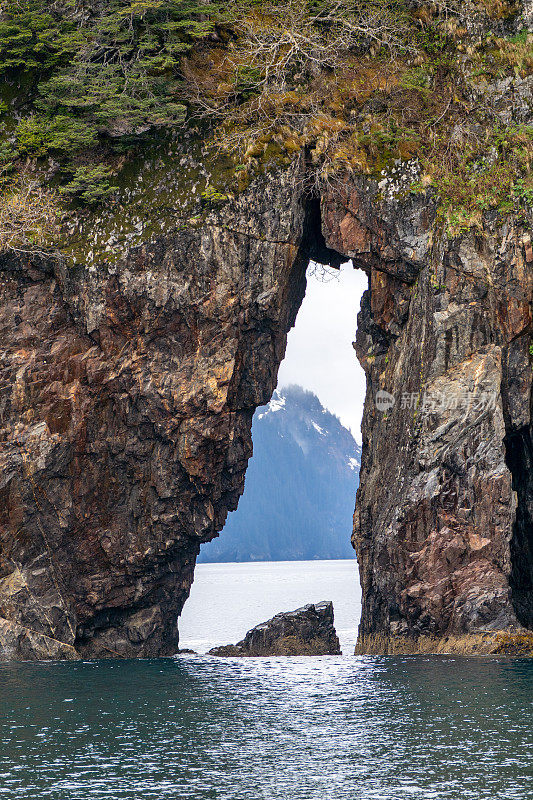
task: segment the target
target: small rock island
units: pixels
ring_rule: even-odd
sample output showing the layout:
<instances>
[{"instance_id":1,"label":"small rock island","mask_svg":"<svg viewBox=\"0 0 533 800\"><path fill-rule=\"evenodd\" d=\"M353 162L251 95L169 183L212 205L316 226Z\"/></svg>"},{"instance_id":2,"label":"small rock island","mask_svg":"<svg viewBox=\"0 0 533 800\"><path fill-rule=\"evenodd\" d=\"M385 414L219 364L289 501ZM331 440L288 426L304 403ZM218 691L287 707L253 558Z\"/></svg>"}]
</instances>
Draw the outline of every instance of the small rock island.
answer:
<instances>
[{"instance_id":1,"label":"small rock island","mask_svg":"<svg viewBox=\"0 0 533 800\"><path fill-rule=\"evenodd\" d=\"M223 657L307 656L332 655L341 655L340 644L334 626L334 615L333 604L330 600L314 604L310 604L290 612L279 613L269 620L256 626L247 633L243 640L234 645L228 645L212 648L208 654Z\"/></svg>"}]
</instances>

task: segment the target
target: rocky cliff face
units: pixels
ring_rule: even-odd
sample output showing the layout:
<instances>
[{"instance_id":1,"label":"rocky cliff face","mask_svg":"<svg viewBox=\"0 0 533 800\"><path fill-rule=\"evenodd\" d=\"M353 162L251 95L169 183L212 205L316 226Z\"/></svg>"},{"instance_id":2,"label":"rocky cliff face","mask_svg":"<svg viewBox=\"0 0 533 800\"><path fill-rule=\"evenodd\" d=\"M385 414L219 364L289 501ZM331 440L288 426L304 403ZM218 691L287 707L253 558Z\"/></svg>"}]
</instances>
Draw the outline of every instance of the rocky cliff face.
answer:
<instances>
[{"instance_id":1,"label":"rocky cliff face","mask_svg":"<svg viewBox=\"0 0 533 800\"><path fill-rule=\"evenodd\" d=\"M328 242L370 271L370 286L359 319L356 349L368 377L363 430L363 455L353 540L359 558L363 593L363 611L357 652L499 651L532 627L532 598L530 496L531 317L533 252L529 235L511 225L487 221L483 230L455 240L436 237L431 202L419 200L379 203L372 186L351 186L340 200L324 200Z\"/></svg>"},{"instance_id":2,"label":"rocky cliff face","mask_svg":"<svg viewBox=\"0 0 533 800\"><path fill-rule=\"evenodd\" d=\"M46 658L153 656L177 651L177 618L189 591L200 543L211 539L237 504L251 447L251 418L256 407L270 400L286 339L305 291L305 269L311 257L333 265L350 258L370 275L370 285L359 319L357 351L368 377L361 476L354 530L363 588L363 611L358 648L360 652L493 651L520 643L533 626L532 455L531 422L531 315L533 250L527 228L486 216L476 231L450 240L438 228L431 192L410 195L396 178L382 182L349 176L311 196L304 188L308 164L302 154L290 168L261 175L240 197L188 227L165 224L142 245L125 247L118 259L106 260L105 251L76 263L21 253L2 256L0 291L1 382L0 477L0 658ZM528 119L530 83L520 82L520 113Z\"/></svg>"},{"instance_id":3,"label":"rocky cliff face","mask_svg":"<svg viewBox=\"0 0 533 800\"><path fill-rule=\"evenodd\" d=\"M0 590L0 653L2 658L163 655L177 650L177 617L189 592L199 546L221 528L228 510L236 507L251 449L250 425L254 407L266 403L275 387L277 368L305 288L305 268L314 247L316 209L294 192L293 175L277 175L235 204L234 210L209 217L199 230L176 231L128 252L112 269L104 262L76 268L20 255L3 258L0 303L2 344Z\"/></svg>"}]
</instances>

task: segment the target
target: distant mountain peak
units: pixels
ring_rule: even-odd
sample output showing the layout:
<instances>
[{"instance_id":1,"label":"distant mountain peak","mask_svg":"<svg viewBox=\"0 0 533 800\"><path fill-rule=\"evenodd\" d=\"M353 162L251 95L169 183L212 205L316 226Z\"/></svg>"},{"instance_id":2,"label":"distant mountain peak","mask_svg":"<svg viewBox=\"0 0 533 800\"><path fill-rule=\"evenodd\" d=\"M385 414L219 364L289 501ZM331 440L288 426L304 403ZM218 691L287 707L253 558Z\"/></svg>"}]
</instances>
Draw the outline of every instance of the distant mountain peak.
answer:
<instances>
[{"instance_id":1,"label":"distant mountain peak","mask_svg":"<svg viewBox=\"0 0 533 800\"><path fill-rule=\"evenodd\" d=\"M297 560L354 557L349 541L352 528L353 500L357 486L362 449L336 416L324 407L314 393L298 385L289 385L275 391L269 404L256 410L253 422L254 455L249 464L245 492L236 511L231 514L219 538L202 547L199 561Z\"/></svg>"},{"instance_id":2,"label":"distant mountain peak","mask_svg":"<svg viewBox=\"0 0 533 800\"><path fill-rule=\"evenodd\" d=\"M275 413L286 408L286 398L282 391L278 389L276 389L273 394L271 399L267 406L259 408L256 413L258 419L263 419L268 414Z\"/></svg>"}]
</instances>

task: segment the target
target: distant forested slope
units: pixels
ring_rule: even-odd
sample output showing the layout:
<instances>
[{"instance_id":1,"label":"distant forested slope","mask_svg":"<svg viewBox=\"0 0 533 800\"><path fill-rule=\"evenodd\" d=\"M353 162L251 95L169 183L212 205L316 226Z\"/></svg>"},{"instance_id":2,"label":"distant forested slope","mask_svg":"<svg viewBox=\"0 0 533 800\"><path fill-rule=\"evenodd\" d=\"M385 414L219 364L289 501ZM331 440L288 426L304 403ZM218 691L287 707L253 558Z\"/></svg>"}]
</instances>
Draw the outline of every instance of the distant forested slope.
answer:
<instances>
[{"instance_id":1,"label":"distant forested slope","mask_svg":"<svg viewBox=\"0 0 533 800\"><path fill-rule=\"evenodd\" d=\"M325 409L315 395L297 386L291 386L275 393L271 403L257 411L253 423L254 455L249 464L245 491L237 511L231 514L220 537L203 547L198 561L298 560L341 558L355 557L350 544L351 525L360 466L360 447L338 418Z\"/></svg>"}]
</instances>

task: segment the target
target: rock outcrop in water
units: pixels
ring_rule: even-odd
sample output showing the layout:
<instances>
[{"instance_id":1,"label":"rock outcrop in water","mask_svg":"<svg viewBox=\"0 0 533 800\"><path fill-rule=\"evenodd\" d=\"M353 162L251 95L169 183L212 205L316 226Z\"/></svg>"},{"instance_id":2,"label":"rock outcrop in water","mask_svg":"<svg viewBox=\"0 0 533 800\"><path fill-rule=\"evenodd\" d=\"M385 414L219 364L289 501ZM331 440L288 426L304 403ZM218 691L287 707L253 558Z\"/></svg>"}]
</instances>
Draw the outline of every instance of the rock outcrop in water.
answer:
<instances>
[{"instance_id":1,"label":"rock outcrop in water","mask_svg":"<svg viewBox=\"0 0 533 800\"><path fill-rule=\"evenodd\" d=\"M502 646L502 637L533 626L529 464L531 384L532 372L530 351L533 254L529 235L515 227L488 222L483 231L455 240L434 240L430 205L400 205L377 217L369 201L372 193L353 191L345 206L355 209L367 232L329 241L359 259L374 260L370 272L371 287L360 313L356 348L367 375L367 395L363 424L363 454L353 539L358 554L364 602L357 652L403 652L434 651L485 652ZM393 232L394 260L384 259L382 246ZM338 217L329 217L329 226L348 224L349 218L342 207Z\"/></svg>"},{"instance_id":2,"label":"rock outcrop in water","mask_svg":"<svg viewBox=\"0 0 533 800\"><path fill-rule=\"evenodd\" d=\"M208 654L223 657L304 656L337 655L341 654L339 641L335 631L333 605L331 600L314 604L310 604L291 612L280 613L266 622L255 627L248 632L243 640L234 645L229 645L213 648Z\"/></svg>"},{"instance_id":3,"label":"rock outcrop in water","mask_svg":"<svg viewBox=\"0 0 533 800\"><path fill-rule=\"evenodd\" d=\"M532 426L531 422L533 262L531 206L506 217L489 207L471 228L448 237L437 213L437 198L429 187L408 191L418 166L409 160L384 179L357 176L352 169L327 182L315 179L313 156L304 148L290 163L260 172L242 193L185 224L179 220L178 188L168 193L164 216L152 215L137 245L114 218L81 220L78 232L95 245L75 258L13 251L0 257L0 658L135 657L169 655L178 651L177 619L190 590L199 545L217 535L242 492L251 445L251 418L256 407L269 401L291 327L305 291L305 271L310 258L333 265L349 259L368 274L370 284L359 318L356 350L368 376L362 462L353 539L360 565L363 600L358 652L525 652L533 641ZM481 86L480 97L491 119L531 124L532 76Z\"/></svg>"},{"instance_id":4,"label":"rock outcrop in water","mask_svg":"<svg viewBox=\"0 0 533 800\"><path fill-rule=\"evenodd\" d=\"M211 539L223 525L228 510L236 508L251 450L251 419L256 406L266 404L275 388L277 369L284 352L286 337L305 291L305 267L317 248L317 211L294 190L294 174L278 174L260 182L230 210L209 216L200 229L177 230L129 251L113 266L103 262L73 267L62 261L22 255L2 256L0 292L0 335L2 346L0 490L0 658L112 657L170 655L178 650L177 618L189 591L200 543Z\"/></svg>"}]
</instances>

